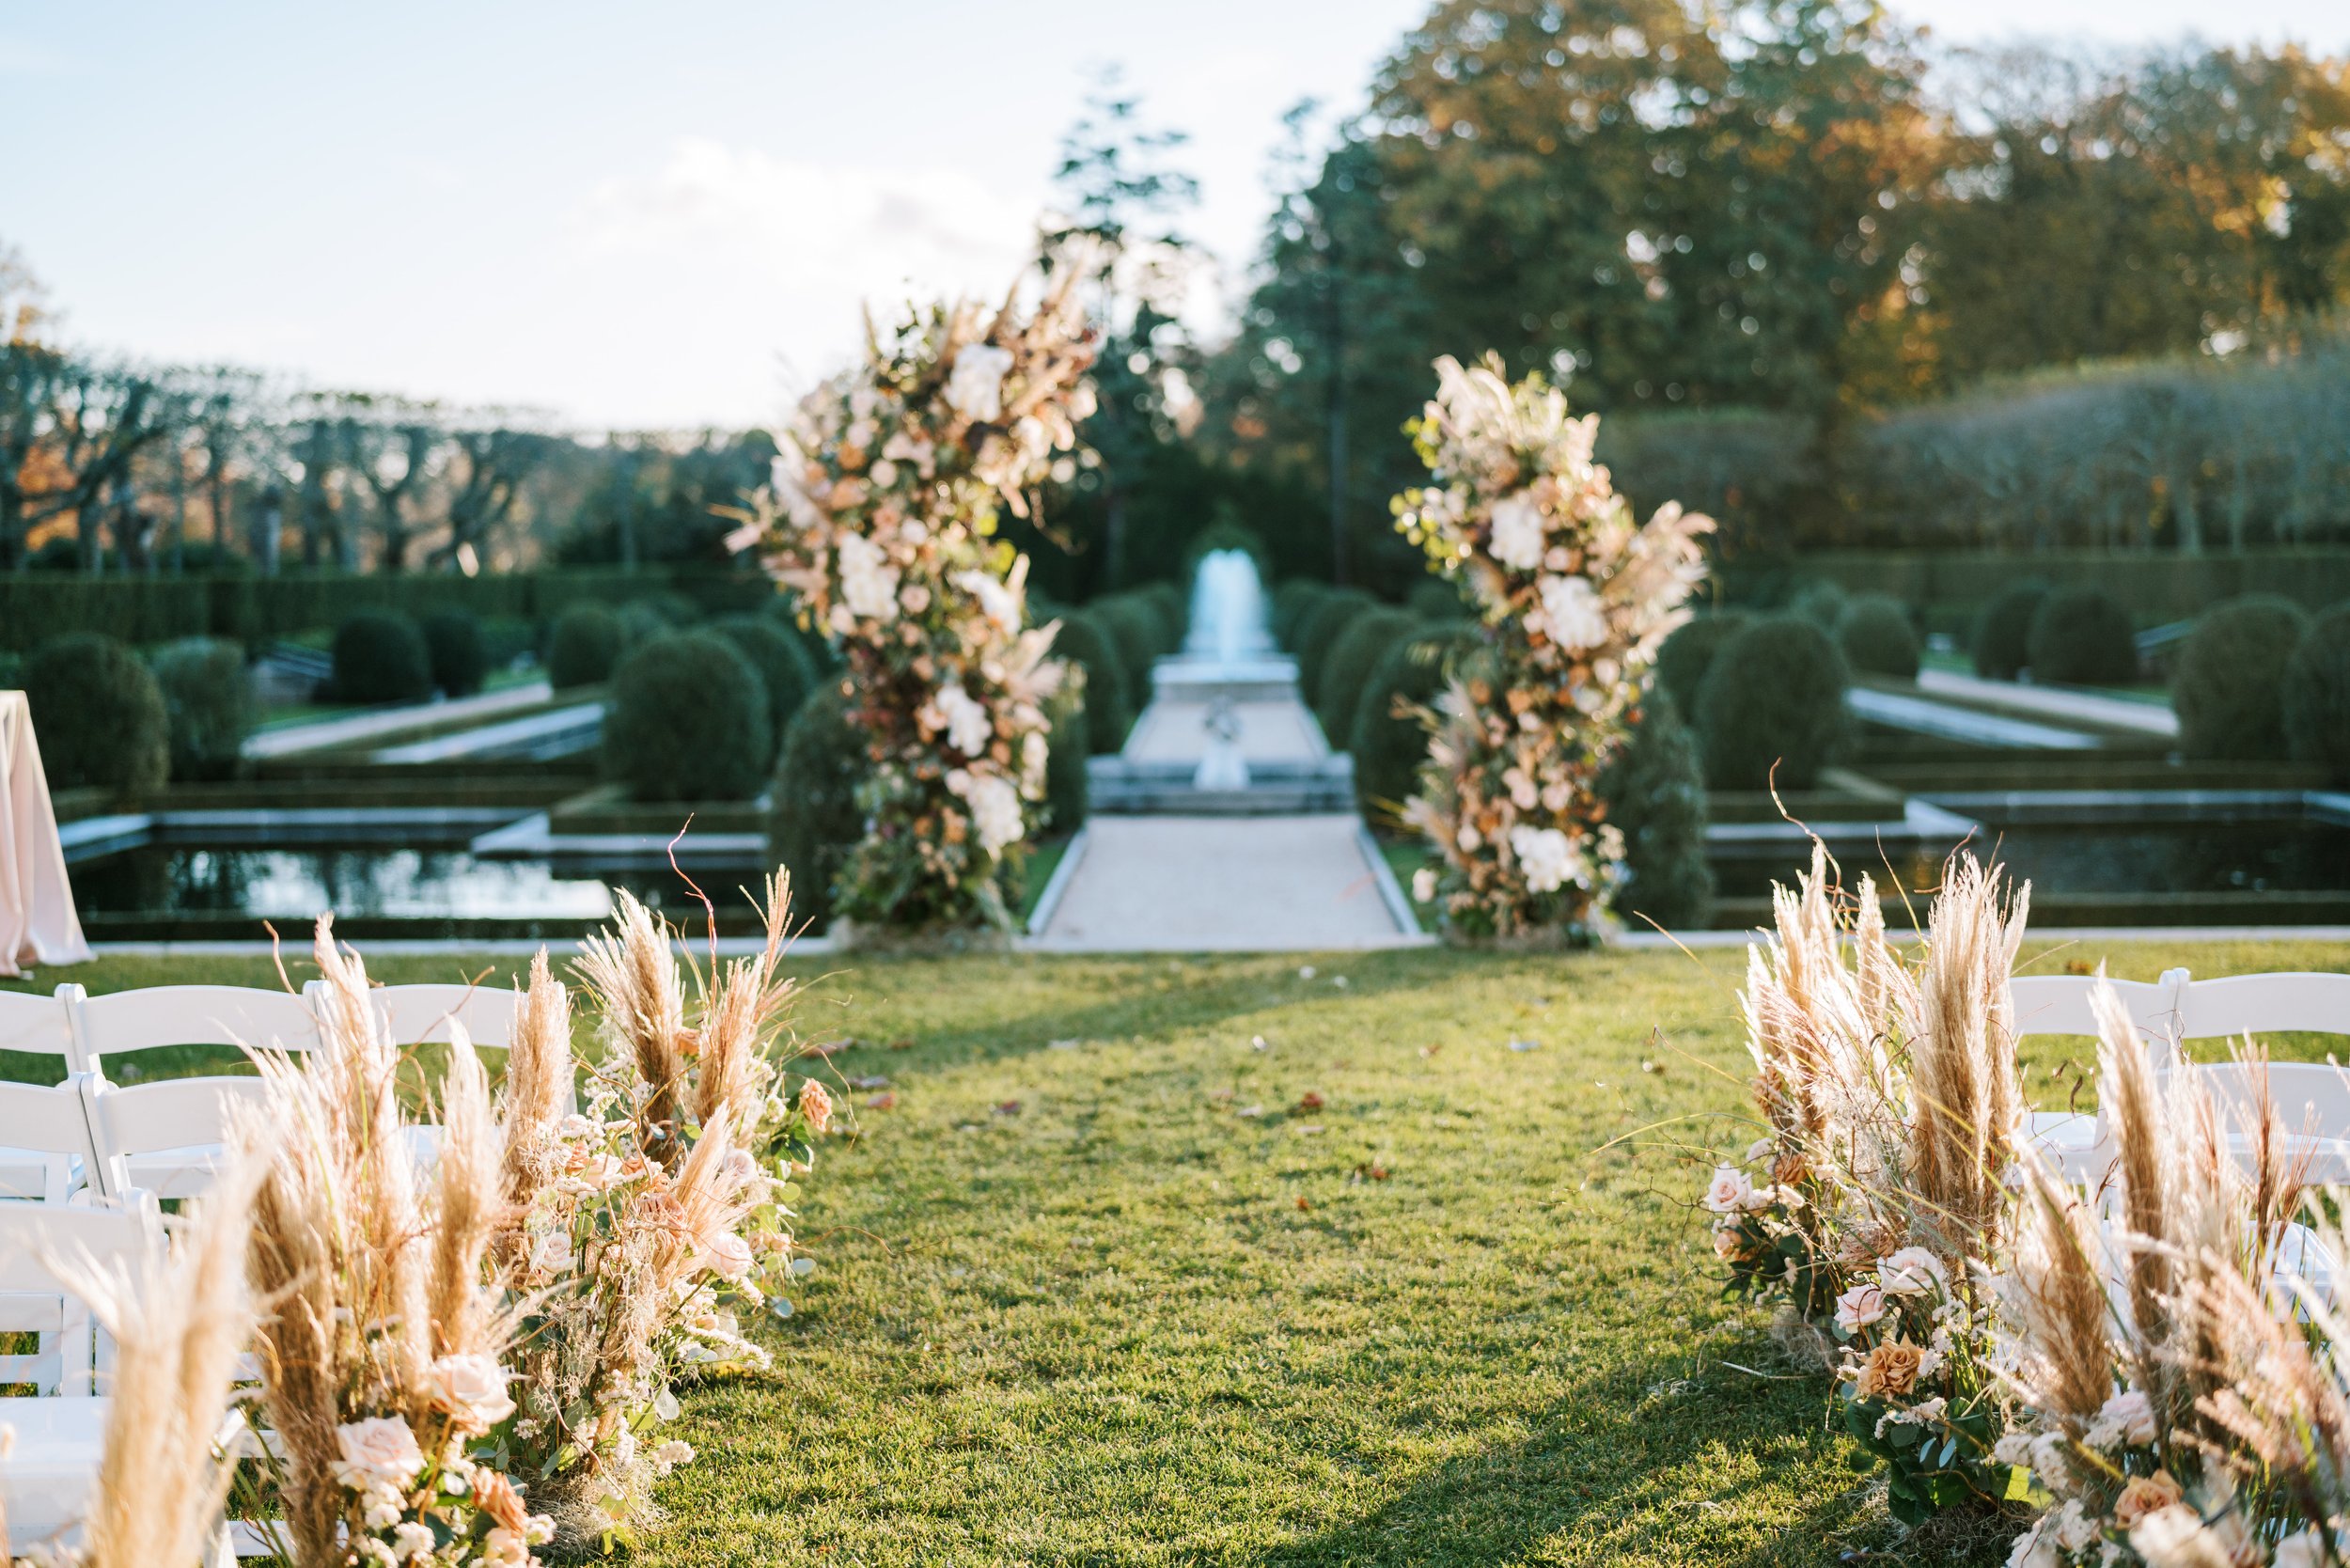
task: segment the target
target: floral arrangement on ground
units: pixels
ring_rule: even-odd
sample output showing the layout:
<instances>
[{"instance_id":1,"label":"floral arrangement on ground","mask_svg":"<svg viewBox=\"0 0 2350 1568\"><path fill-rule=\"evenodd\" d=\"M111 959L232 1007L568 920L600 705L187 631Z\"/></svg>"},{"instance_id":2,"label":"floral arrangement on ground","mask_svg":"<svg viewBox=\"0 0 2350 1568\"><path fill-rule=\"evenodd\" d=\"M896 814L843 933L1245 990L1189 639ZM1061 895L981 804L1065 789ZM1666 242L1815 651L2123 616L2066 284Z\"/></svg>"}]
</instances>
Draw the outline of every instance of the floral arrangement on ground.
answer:
<instances>
[{"instance_id":1,"label":"floral arrangement on ground","mask_svg":"<svg viewBox=\"0 0 2350 1568\"><path fill-rule=\"evenodd\" d=\"M797 594L808 619L843 649L855 725L866 733L871 772L858 792L868 831L838 875L834 907L854 925L1010 931L1024 858L1045 793L1050 699L1070 674L1047 656L1057 628L1026 626L1026 559L996 534L999 511L1032 515L1032 494L1047 478L1072 478L1081 459L1075 427L1093 411L1088 371L1096 345L1076 290L1078 268L1052 273L1033 308L1023 310L1018 288L993 312L967 303L912 311L891 333L871 335L865 363L812 392L782 432L769 487L754 495L745 541L755 540L772 574Z\"/></svg>"},{"instance_id":2,"label":"floral arrangement on ground","mask_svg":"<svg viewBox=\"0 0 2350 1568\"><path fill-rule=\"evenodd\" d=\"M1686 618L1685 602L1706 573L1699 541L1714 524L1668 502L1643 525L1592 455L1598 416L1570 417L1564 394L1532 374L1512 384L1497 355L1473 367L1440 359L1437 392L1411 430L1434 482L1395 498L1399 529L1425 553L1431 570L1463 582L1479 609L1482 644L1453 671L1434 708L1422 713L1433 740L1405 819L1427 835L1442 858L1416 878L1415 898L1436 905L1448 931L1465 936L1513 939L1591 934L1620 877L1625 846L1596 791L1599 776L1636 722L1649 670L1665 637Z\"/></svg>"}]
</instances>

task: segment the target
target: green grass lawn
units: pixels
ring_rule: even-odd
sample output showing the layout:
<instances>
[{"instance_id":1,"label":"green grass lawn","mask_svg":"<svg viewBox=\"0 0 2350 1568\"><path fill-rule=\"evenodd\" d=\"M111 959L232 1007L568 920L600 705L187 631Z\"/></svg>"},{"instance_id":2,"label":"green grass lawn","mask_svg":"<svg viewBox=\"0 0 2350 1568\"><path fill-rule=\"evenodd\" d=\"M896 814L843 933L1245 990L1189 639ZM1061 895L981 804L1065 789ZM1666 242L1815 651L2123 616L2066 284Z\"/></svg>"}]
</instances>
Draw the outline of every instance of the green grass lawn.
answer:
<instances>
[{"instance_id":1,"label":"green grass lawn","mask_svg":"<svg viewBox=\"0 0 2350 1568\"><path fill-rule=\"evenodd\" d=\"M1745 1146L1738 951L1506 956L1424 950L1319 957L850 959L810 965L803 1034L857 1042L830 1061L856 1089L860 1137L827 1150L802 1199L802 1239L821 1263L770 1338L773 1372L689 1391L680 1431L703 1455L663 1486L668 1517L632 1560L644 1565L790 1564L1820 1564L1900 1544L1845 1441L1828 1429L1825 1388L1778 1356L1762 1312L1719 1301L1703 1222L1687 1205L1700 1173L1672 1145ZM2350 946L2142 944L2041 955L2036 968L2108 956L2119 976L2350 966ZM195 979L262 983L265 962L111 959L72 972L93 989ZM375 964L387 980L509 974L520 961L433 958ZM2030 1064L2044 1105L2065 1098L2045 1075L2087 1043L2050 1042Z\"/></svg>"}]
</instances>

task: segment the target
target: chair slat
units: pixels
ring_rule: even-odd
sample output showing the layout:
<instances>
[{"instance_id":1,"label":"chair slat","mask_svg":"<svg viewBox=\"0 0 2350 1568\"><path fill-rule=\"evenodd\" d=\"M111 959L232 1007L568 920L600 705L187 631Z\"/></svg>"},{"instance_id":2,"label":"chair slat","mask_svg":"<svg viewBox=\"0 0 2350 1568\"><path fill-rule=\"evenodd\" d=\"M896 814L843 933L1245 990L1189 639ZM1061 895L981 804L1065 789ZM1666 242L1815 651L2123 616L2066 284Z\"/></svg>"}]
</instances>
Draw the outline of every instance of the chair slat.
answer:
<instances>
[{"instance_id":1,"label":"chair slat","mask_svg":"<svg viewBox=\"0 0 2350 1568\"><path fill-rule=\"evenodd\" d=\"M2317 972L2276 972L2192 980L2184 988L2180 1007L2182 1038L2200 1039L2287 1032L2350 1034L2350 974Z\"/></svg>"},{"instance_id":2,"label":"chair slat","mask_svg":"<svg viewBox=\"0 0 2350 1568\"><path fill-rule=\"evenodd\" d=\"M75 1046L84 1059L77 1065L95 1071L105 1055L187 1044L274 1045L296 1052L316 1047L317 1026L302 996L259 988L208 985L175 985L70 997Z\"/></svg>"}]
</instances>

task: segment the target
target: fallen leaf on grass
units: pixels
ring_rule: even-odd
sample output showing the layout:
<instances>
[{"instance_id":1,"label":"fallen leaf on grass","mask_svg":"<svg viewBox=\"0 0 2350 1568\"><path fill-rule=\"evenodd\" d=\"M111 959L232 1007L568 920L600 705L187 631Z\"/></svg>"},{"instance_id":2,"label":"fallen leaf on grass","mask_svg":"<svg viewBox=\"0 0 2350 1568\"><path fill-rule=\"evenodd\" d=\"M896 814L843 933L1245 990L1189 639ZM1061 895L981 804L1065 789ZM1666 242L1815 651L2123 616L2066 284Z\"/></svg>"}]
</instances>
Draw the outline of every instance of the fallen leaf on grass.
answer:
<instances>
[{"instance_id":1,"label":"fallen leaf on grass","mask_svg":"<svg viewBox=\"0 0 2350 1568\"><path fill-rule=\"evenodd\" d=\"M1418 1054L1423 1059L1434 1058L1442 1048L1442 1043L1422 1044L1418 1049Z\"/></svg>"},{"instance_id":2,"label":"fallen leaf on grass","mask_svg":"<svg viewBox=\"0 0 2350 1568\"><path fill-rule=\"evenodd\" d=\"M1058 1039L1048 1042L1048 1049L1066 1051L1078 1049L1082 1043L1078 1039Z\"/></svg>"},{"instance_id":3,"label":"fallen leaf on grass","mask_svg":"<svg viewBox=\"0 0 2350 1568\"><path fill-rule=\"evenodd\" d=\"M1296 1207L1301 1211L1309 1211L1311 1207L1309 1200L1304 1196L1298 1196L1295 1200Z\"/></svg>"},{"instance_id":4,"label":"fallen leaf on grass","mask_svg":"<svg viewBox=\"0 0 2350 1568\"><path fill-rule=\"evenodd\" d=\"M1540 1042L1518 1039L1513 1039L1509 1042L1509 1049L1513 1052L1521 1053L1533 1051L1540 1047Z\"/></svg>"},{"instance_id":5,"label":"fallen leaf on grass","mask_svg":"<svg viewBox=\"0 0 2350 1568\"><path fill-rule=\"evenodd\" d=\"M853 1037L835 1041L816 1043L804 1048L803 1055L827 1058L854 1046L857 1043Z\"/></svg>"},{"instance_id":6,"label":"fallen leaf on grass","mask_svg":"<svg viewBox=\"0 0 2350 1568\"><path fill-rule=\"evenodd\" d=\"M1260 1034L1253 1036L1250 1043L1252 1049L1261 1052L1268 1051L1271 1047L1265 1037Z\"/></svg>"},{"instance_id":7,"label":"fallen leaf on grass","mask_svg":"<svg viewBox=\"0 0 2350 1568\"><path fill-rule=\"evenodd\" d=\"M885 1075L876 1074L851 1076L844 1080L851 1089L858 1090L870 1090L884 1089L889 1087L889 1080Z\"/></svg>"},{"instance_id":8,"label":"fallen leaf on grass","mask_svg":"<svg viewBox=\"0 0 2350 1568\"><path fill-rule=\"evenodd\" d=\"M1654 1060L1644 1058L1640 1064L1640 1069L1643 1074L1660 1074L1664 1072L1662 1065Z\"/></svg>"},{"instance_id":9,"label":"fallen leaf on grass","mask_svg":"<svg viewBox=\"0 0 2350 1568\"><path fill-rule=\"evenodd\" d=\"M1300 1111L1309 1111L1321 1109L1324 1105L1324 1100L1318 1092L1308 1091L1301 1096L1295 1108Z\"/></svg>"},{"instance_id":10,"label":"fallen leaf on grass","mask_svg":"<svg viewBox=\"0 0 2350 1568\"><path fill-rule=\"evenodd\" d=\"M1235 1090L1228 1087L1212 1090L1209 1096L1211 1100L1220 1102L1228 1102L1235 1098Z\"/></svg>"},{"instance_id":11,"label":"fallen leaf on grass","mask_svg":"<svg viewBox=\"0 0 2350 1568\"><path fill-rule=\"evenodd\" d=\"M1234 1113L1237 1117L1247 1119L1261 1118L1264 1114L1264 1107L1261 1105L1250 1105L1237 1109Z\"/></svg>"},{"instance_id":12,"label":"fallen leaf on grass","mask_svg":"<svg viewBox=\"0 0 2350 1568\"><path fill-rule=\"evenodd\" d=\"M1301 1136L1318 1136L1324 1134L1326 1130L1323 1125L1308 1123L1298 1125L1295 1130Z\"/></svg>"},{"instance_id":13,"label":"fallen leaf on grass","mask_svg":"<svg viewBox=\"0 0 2350 1568\"><path fill-rule=\"evenodd\" d=\"M898 1101L894 1091L885 1091L870 1096L863 1103L866 1108L875 1110L885 1110L893 1108Z\"/></svg>"},{"instance_id":14,"label":"fallen leaf on grass","mask_svg":"<svg viewBox=\"0 0 2350 1568\"><path fill-rule=\"evenodd\" d=\"M1390 1172L1384 1165L1374 1162L1363 1162L1355 1167L1352 1174L1354 1179L1384 1182L1389 1178Z\"/></svg>"},{"instance_id":15,"label":"fallen leaf on grass","mask_svg":"<svg viewBox=\"0 0 2350 1568\"><path fill-rule=\"evenodd\" d=\"M998 1103L994 1108L994 1114L1000 1117L1018 1116L1023 1108L1023 1103L1015 1099Z\"/></svg>"},{"instance_id":16,"label":"fallen leaf on grass","mask_svg":"<svg viewBox=\"0 0 2350 1568\"><path fill-rule=\"evenodd\" d=\"M911 1050L916 1045L916 1041L910 1037L902 1037L889 1042L888 1048L894 1051Z\"/></svg>"}]
</instances>

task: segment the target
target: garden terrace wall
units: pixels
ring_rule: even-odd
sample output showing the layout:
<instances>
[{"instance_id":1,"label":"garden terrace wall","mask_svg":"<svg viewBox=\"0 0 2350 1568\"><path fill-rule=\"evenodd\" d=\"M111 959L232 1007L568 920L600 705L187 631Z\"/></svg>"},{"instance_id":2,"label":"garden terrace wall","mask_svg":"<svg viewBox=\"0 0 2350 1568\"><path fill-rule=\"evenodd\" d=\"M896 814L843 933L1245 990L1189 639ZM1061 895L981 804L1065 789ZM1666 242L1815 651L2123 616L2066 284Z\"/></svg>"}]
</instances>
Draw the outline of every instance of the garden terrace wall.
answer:
<instances>
[{"instance_id":1,"label":"garden terrace wall","mask_svg":"<svg viewBox=\"0 0 2350 1568\"><path fill-rule=\"evenodd\" d=\"M548 619L575 603L620 603L660 590L681 591L711 612L758 606L774 592L763 577L718 572L573 569L479 575L299 573L279 576L87 577L39 574L0 576L0 651L25 651L66 632L95 631L135 644L153 644L191 635L215 635L253 642L331 626L362 610L396 610L416 616L455 608L480 616Z\"/></svg>"},{"instance_id":2,"label":"garden terrace wall","mask_svg":"<svg viewBox=\"0 0 2350 1568\"><path fill-rule=\"evenodd\" d=\"M2211 604L2249 592L2279 593L2313 609L2350 598L2350 549L2311 549L2197 556L2081 551L2024 554L1893 552L1838 552L1722 563L1721 575L1732 603L1749 602L1779 587L1782 597L1810 581L1828 579L1850 593L1880 592L1926 610L1937 630L1959 625L2003 588L2032 577L2057 587L2101 587L2123 602L2141 626L2190 618Z\"/></svg>"}]
</instances>

